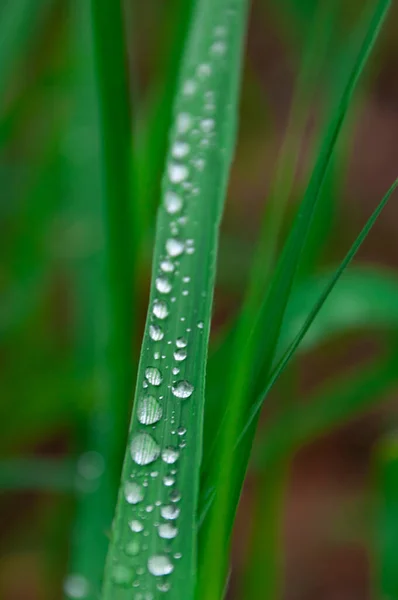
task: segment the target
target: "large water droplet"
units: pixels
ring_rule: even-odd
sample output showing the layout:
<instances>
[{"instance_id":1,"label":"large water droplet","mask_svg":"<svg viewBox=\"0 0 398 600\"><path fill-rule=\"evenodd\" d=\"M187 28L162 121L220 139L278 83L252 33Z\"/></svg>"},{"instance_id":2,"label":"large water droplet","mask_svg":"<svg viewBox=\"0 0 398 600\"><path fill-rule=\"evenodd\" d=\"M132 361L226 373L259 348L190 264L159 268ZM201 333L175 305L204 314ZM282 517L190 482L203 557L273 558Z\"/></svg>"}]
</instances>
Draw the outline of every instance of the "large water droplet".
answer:
<instances>
[{"instance_id":1,"label":"large water droplet","mask_svg":"<svg viewBox=\"0 0 398 600\"><path fill-rule=\"evenodd\" d=\"M143 531L144 527L142 523L140 521L136 520L132 520L129 524L130 528L132 531L137 533Z\"/></svg>"},{"instance_id":2,"label":"large water droplet","mask_svg":"<svg viewBox=\"0 0 398 600\"><path fill-rule=\"evenodd\" d=\"M186 359L187 355L187 350L183 348L181 349L179 349L174 352L174 356L175 360L180 361L182 361Z\"/></svg>"},{"instance_id":3,"label":"large water droplet","mask_svg":"<svg viewBox=\"0 0 398 600\"><path fill-rule=\"evenodd\" d=\"M183 201L181 197L174 192L168 190L165 195L164 202L165 207L166 211L170 214L175 214L181 211L183 205Z\"/></svg>"},{"instance_id":4,"label":"large water droplet","mask_svg":"<svg viewBox=\"0 0 398 600\"><path fill-rule=\"evenodd\" d=\"M168 316L169 312L166 302L160 300L156 300L154 303L153 308L153 314L158 318L162 320L164 319Z\"/></svg>"},{"instance_id":5,"label":"large water droplet","mask_svg":"<svg viewBox=\"0 0 398 600\"><path fill-rule=\"evenodd\" d=\"M179 337L178 339L177 337L176 344L177 348L185 348L187 345L187 340L183 337Z\"/></svg>"},{"instance_id":6,"label":"large water droplet","mask_svg":"<svg viewBox=\"0 0 398 600\"><path fill-rule=\"evenodd\" d=\"M191 396L194 389L194 387L186 380L182 380L180 381L175 383L172 387L172 391L173 395L179 398L187 398Z\"/></svg>"},{"instance_id":7,"label":"large water droplet","mask_svg":"<svg viewBox=\"0 0 398 600\"><path fill-rule=\"evenodd\" d=\"M159 325L155 325L151 324L149 327L149 334L152 340L155 341L159 341L163 339L164 335L164 333L162 329Z\"/></svg>"},{"instance_id":8,"label":"large water droplet","mask_svg":"<svg viewBox=\"0 0 398 600\"><path fill-rule=\"evenodd\" d=\"M133 482L127 482L124 487L124 492L126 501L130 504L137 504L143 500L144 496L144 491L141 485L137 483Z\"/></svg>"},{"instance_id":9,"label":"large water droplet","mask_svg":"<svg viewBox=\"0 0 398 600\"><path fill-rule=\"evenodd\" d=\"M188 167L185 165L177 163L170 163L168 166L168 170L170 181L173 183L180 183L187 179L189 174Z\"/></svg>"},{"instance_id":10,"label":"large water droplet","mask_svg":"<svg viewBox=\"0 0 398 600\"><path fill-rule=\"evenodd\" d=\"M160 370L155 367L149 367L145 369L145 376L148 382L153 385L158 387L161 383L163 378L161 373Z\"/></svg>"},{"instance_id":11,"label":"large water droplet","mask_svg":"<svg viewBox=\"0 0 398 600\"><path fill-rule=\"evenodd\" d=\"M167 447L163 449L162 454L162 459L165 463L169 464L173 464L174 463L178 460L179 456L179 451L171 447Z\"/></svg>"},{"instance_id":12,"label":"large water droplet","mask_svg":"<svg viewBox=\"0 0 398 600\"><path fill-rule=\"evenodd\" d=\"M167 294L171 292L172 286L168 279L167 279L163 277L157 277L155 281L155 285L157 290L161 293Z\"/></svg>"},{"instance_id":13,"label":"large water droplet","mask_svg":"<svg viewBox=\"0 0 398 600\"><path fill-rule=\"evenodd\" d=\"M167 520L173 520L177 519L180 513L180 509L176 506L169 505L165 505L160 508L160 512L162 517Z\"/></svg>"},{"instance_id":14,"label":"large water droplet","mask_svg":"<svg viewBox=\"0 0 398 600\"><path fill-rule=\"evenodd\" d=\"M175 257L176 257L182 254L184 250L184 243L180 240L175 238L171 238L166 241L166 250L170 256Z\"/></svg>"},{"instance_id":15,"label":"large water droplet","mask_svg":"<svg viewBox=\"0 0 398 600\"><path fill-rule=\"evenodd\" d=\"M89 583L85 577L79 574L69 574L64 581L63 587L65 595L69 598L74 599L83 599L87 597L89 593Z\"/></svg>"},{"instance_id":16,"label":"large water droplet","mask_svg":"<svg viewBox=\"0 0 398 600\"><path fill-rule=\"evenodd\" d=\"M176 537L178 533L178 529L173 524L169 523L163 523L159 525L158 529L158 533L161 538L166 539L172 539Z\"/></svg>"},{"instance_id":17,"label":"large water droplet","mask_svg":"<svg viewBox=\"0 0 398 600\"><path fill-rule=\"evenodd\" d=\"M160 447L156 442L149 434L143 433L138 433L133 439L130 446L130 451L132 458L137 464L142 465L146 465L151 463L155 461L158 457L160 453Z\"/></svg>"},{"instance_id":18,"label":"large water droplet","mask_svg":"<svg viewBox=\"0 0 398 600\"><path fill-rule=\"evenodd\" d=\"M162 417L162 408L158 401L152 396L146 396L140 399L137 410L137 417L139 422L145 425L151 425L159 421Z\"/></svg>"},{"instance_id":19,"label":"large water droplet","mask_svg":"<svg viewBox=\"0 0 398 600\"><path fill-rule=\"evenodd\" d=\"M148 561L148 569L150 573L156 576L163 576L172 573L174 567L172 563L169 558L165 555L161 555L157 554L150 557Z\"/></svg>"}]
</instances>

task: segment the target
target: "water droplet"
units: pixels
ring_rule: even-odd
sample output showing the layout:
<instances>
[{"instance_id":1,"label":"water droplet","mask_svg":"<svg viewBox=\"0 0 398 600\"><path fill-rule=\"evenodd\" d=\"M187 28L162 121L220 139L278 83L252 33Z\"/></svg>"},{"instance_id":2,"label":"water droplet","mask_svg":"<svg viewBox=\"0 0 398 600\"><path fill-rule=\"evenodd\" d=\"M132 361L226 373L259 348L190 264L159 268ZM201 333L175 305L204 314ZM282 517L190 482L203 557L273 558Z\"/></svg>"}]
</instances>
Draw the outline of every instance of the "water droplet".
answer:
<instances>
[{"instance_id":1,"label":"water droplet","mask_svg":"<svg viewBox=\"0 0 398 600\"><path fill-rule=\"evenodd\" d=\"M206 133L210 133L213 129L215 125L215 123L214 119L209 118L201 120L200 125L202 130Z\"/></svg>"},{"instance_id":2,"label":"water droplet","mask_svg":"<svg viewBox=\"0 0 398 600\"><path fill-rule=\"evenodd\" d=\"M181 370L177 367L174 367L172 370L172 374L175 375L177 375L180 371Z\"/></svg>"},{"instance_id":3,"label":"water droplet","mask_svg":"<svg viewBox=\"0 0 398 600\"><path fill-rule=\"evenodd\" d=\"M186 276L182 278L182 281L185 283L189 283L190 281L190 277L188 276Z\"/></svg>"},{"instance_id":4,"label":"water droplet","mask_svg":"<svg viewBox=\"0 0 398 600\"><path fill-rule=\"evenodd\" d=\"M168 316L169 312L167 304L164 301L160 300L156 300L154 303L153 308L153 312L154 316L162 320L166 318Z\"/></svg>"},{"instance_id":5,"label":"water droplet","mask_svg":"<svg viewBox=\"0 0 398 600\"><path fill-rule=\"evenodd\" d=\"M202 78L208 77L211 73L211 67L209 64L203 63L202 64L198 66L197 71L198 76Z\"/></svg>"},{"instance_id":6,"label":"water droplet","mask_svg":"<svg viewBox=\"0 0 398 600\"><path fill-rule=\"evenodd\" d=\"M144 496L144 491L142 487L138 484L134 482L127 482L124 487L124 492L126 501L130 504L137 504L143 500Z\"/></svg>"},{"instance_id":7,"label":"water droplet","mask_svg":"<svg viewBox=\"0 0 398 600\"><path fill-rule=\"evenodd\" d=\"M174 396L185 399L191 396L194 389L194 387L186 380L182 380L177 382L172 386L172 392Z\"/></svg>"},{"instance_id":8,"label":"water droplet","mask_svg":"<svg viewBox=\"0 0 398 600\"><path fill-rule=\"evenodd\" d=\"M163 576L172 573L174 567L172 563L168 557L164 555L155 554L149 558L148 563L148 569L150 573L156 576Z\"/></svg>"},{"instance_id":9,"label":"water droplet","mask_svg":"<svg viewBox=\"0 0 398 600\"><path fill-rule=\"evenodd\" d=\"M187 96L193 95L195 92L197 88L197 86L194 80L186 80L183 85L183 94Z\"/></svg>"},{"instance_id":10,"label":"water droplet","mask_svg":"<svg viewBox=\"0 0 398 600\"><path fill-rule=\"evenodd\" d=\"M184 252L184 243L180 240L175 238L171 238L166 241L166 249L169 255L173 257L176 257L180 255Z\"/></svg>"},{"instance_id":11,"label":"water droplet","mask_svg":"<svg viewBox=\"0 0 398 600\"><path fill-rule=\"evenodd\" d=\"M172 286L168 279L167 279L163 277L157 277L155 281L155 285L157 290L161 293L167 294L171 292Z\"/></svg>"},{"instance_id":12,"label":"water droplet","mask_svg":"<svg viewBox=\"0 0 398 600\"><path fill-rule=\"evenodd\" d=\"M132 571L127 567L123 565L114 565L112 571L112 577L116 584L123 585L127 585L130 581L132 577Z\"/></svg>"},{"instance_id":13,"label":"water droplet","mask_svg":"<svg viewBox=\"0 0 398 600\"><path fill-rule=\"evenodd\" d=\"M171 475L167 475L163 478L163 482L166 487L170 487L171 486L175 483L175 479Z\"/></svg>"},{"instance_id":14,"label":"water droplet","mask_svg":"<svg viewBox=\"0 0 398 600\"><path fill-rule=\"evenodd\" d=\"M221 56L225 54L227 47L225 42L223 41L216 41L212 44L211 49L211 53L218 56Z\"/></svg>"},{"instance_id":15,"label":"water droplet","mask_svg":"<svg viewBox=\"0 0 398 600\"><path fill-rule=\"evenodd\" d=\"M168 273L173 272L175 268L173 263L169 260L167 259L162 261L161 260L160 266L161 270Z\"/></svg>"},{"instance_id":16,"label":"water droplet","mask_svg":"<svg viewBox=\"0 0 398 600\"><path fill-rule=\"evenodd\" d=\"M174 158L180 159L184 157L189 153L190 149L189 143L178 141L173 144L172 149L172 154Z\"/></svg>"},{"instance_id":17,"label":"water droplet","mask_svg":"<svg viewBox=\"0 0 398 600\"><path fill-rule=\"evenodd\" d=\"M177 519L180 513L180 509L176 506L169 505L165 505L160 508L160 512L162 517L167 520L173 520Z\"/></svg>"},{"instance_id":18,"label":"water droplet","mask_svg":"<svg viewBox=\"0 0 398 600\"><path fill-rule=\"evenodd\" d=\"M203 321L199 321L197 325L197 326L199 329L203 329L204 327L204 323Z\"/></svg>"},{"instance_id":19,"label":"water droplet","mask_svg":"<svg viewBox=\"0 0 398 600\"><path fill-rule=\"evenodd\" d=\"M177 490L173 490L170 495L170 498L171 502L175 503L180 501L181 499L181 494Z\"/></svg>"},{"instance_id":20,"label":"water droplet","mask_svg":"<svg viewBox=\"0 0 398 600\"><path fill-rule=\"evenodd\" d=\"M150 338L154 341L159 341L163 339L164 335L164 333L161 327L157 325L152 325L152 323L149 327L149 334Z\"/></svg>"},{"instance_id":21,"label":"water droplet","mask_svg":"<svg viewBox=\"0 0 398 600\"><path fill-rule=\"evenodd\" d=\"M170 589L170 583L168 582L162 582L157 584L157 589L161 592L168 592Z\"/></svg>"},{"instance_id":22,"label":"water droplet","mask_svg":"<svg viewBox=\"0 0 398 600\"><path fill-rule=\"evenodd\" d=\"M145 509L146 512L149 513L153 511L154 507L153 505L148 505Z\"/></svg>"},{"instance_id":23,"label":"water droplet","mask_svg":"<svg viewBox=\"0 0 398 600\"><path fill-rule=\"evenodd\" d=\"M132 458L137 464L142 465L146 465L151 463L155 461L158 457L160 453L160 449L158 445L154 439L148 434L143 433L138 433L133 439L130 446L130 451Z\"/></svg>"},{"instance_id":24,"label":"water droplet","mask_svg":"<svg viewBox=\"0 0 398 600\"><path fill-rule=\"evenodd\" d=\"M187 355L187 350L185 349L179 349L175 351L173 355L175 360L180 361L182 361L186 359Z\"/></svg>"},{"instance_id":25,"label":"water droplet","mask_svg":"<svg viewBox=\"0 0 398 600\"><path fill-rule=\"evenodd\" d=\"M165 463L169 464L173 464L174 463L178 460L179 456L179 451L171 447L167 447L163 449L162 454L162 459Z\"/></svg>"},{"instance_id":26,"label":"water droplet","mask_svg":"<svg viewBox=\"0 0 398 600\"><path fill-rule=\"evenodd\" d=\"M192 124L192 119L190 114L188 113L179 113L177 116L176 127L177 125L177 131L180 133L185 133L191 128Z\"/></svg>"},{"instance_id":27,"label":"water droplet","mask_svg":"<svg viewBox=\"0 0 398 600\"><path fill-rule=\"evenodd\" d=\"M160 352L154 352L154 359L157 360L160 358Z\"/></svg>"},{"instance_id":28,"label":"water droplet","mask_svg":"<svg viewBox=\"0 0 398 600\"><path fill-rule=\"evenodd\" d=\"M185 434L187 430L186 429L185 427L181 426L179 427L178 427L177 431L178 435L182 436L183 435Z\"/></svg>"},{"instance_id":29,"label":"water droplet","mask_svg":"<svg viewBox=\"0 0 398 600\"><path fill-rule=\"evenodd\" d=\"M164 203L166 211L170 214L175 214L181 211L183 205L183 201L181 197L174 192L170 191L167 191L164 198Z\"/></svg>"},{"instance_id":30,"label":"water droplet","mask_svg":"<svg viewBox=\"0 0 398 600\"><path fill-rule=\"evenodd\" d=\"M176 163L170 163L168 166L168 170L170 181L173 183L180 183L188 178L189 172L187 166L182 164Z\"/></svg>"},{"instance_id":31,"label":"water droplet","mask_svg":"<svg viewBox=\"0 0 398 600\"><path fill-rule=\"evenodd\" d=\"M214 35L217 37L223 37L226 35L227 31L225 27L223 26L216 26L214 30Z\"/></svg>"},{"instance_id":32,"label":"water droplet","mask_svg":"<svg viewBox=\"0 0 398 600\"><path fill-rule=\"evenodd\" d=\"M187 340L183 337L179 337L178 339L177 337L176 344L177 348L185 348L187 345Z\"/></svg>"},{"instance_id":33,"label":"water droplet","mask_svg":"<svg viewBox=\"0 0 398 600\"><path fill-rule=\"evenodd\" d=\"M174 558L177 559L177 560L182 558L182 553L178 552L174 554Z\"/></svg>"},{"instance_id":34,"label":"water droplet","mask_svg":"<svg viewBox=\"0 0 398 600\"><path fill-rule=\"evenodd\" d=\"M149 367L145 369L145 376L149 383L155 386L159 386L161 383L163 378L161 373L160 370L155 367Z\"/></svg>"},{"instance_id":35,"label":"water droplet","mask_svg":"<svg viewBox=\"0 0 398 600\"><path fill-rule=\"evenodd\" d=\"M178 533L178 530L173 524L169 523L163 523L159 525L158 529L158 533L161 538L166 539L172 539L176 537Z\"/></svg>"},{"instance_id":36,"label":"water droplet","mask_svg":"<svg viewBox=\"0 0 398 600\"><path fill-rule=\"evenodd\" d=\"M133 540L126 545L125 549L125 553L130 556L136 556L140 551L140 545L138 541L137 540Z\"/></svg>"},{"instance_id":37,"label":"water droplet","mask_svg":"<svg viewBox=\"0 0 398 600\"><path fill-rule=\"evenodd\" d=\"M140 521L136 520L132 520L129 524L130 528L132 531L137 533L143 531L144 527L142 523Z\"/></svg>"},{"instance_id":38,"label":"water droplet","mask_svg":"<svg viewBox=\"0 0 398 600\"><path fill-rule=\"evenodd\" d=\"M145 425L151 425L159 421L162 417L162 408L158 401L152 396L146 396L139 400L137 411L137 417L139 422Z\"/></svg>"},{"instance_id":39,"label":"water droplet","mask_svg":"<svg viewBox=\"0 0 398 600\"><path fill-rule=\"evenodd\" d=\"M83 599L87 597L89 593L89 583L85 577L79 574L70 574L64 579L63 589L66 596L73 599Z\"/></svg>"}]
</instances>

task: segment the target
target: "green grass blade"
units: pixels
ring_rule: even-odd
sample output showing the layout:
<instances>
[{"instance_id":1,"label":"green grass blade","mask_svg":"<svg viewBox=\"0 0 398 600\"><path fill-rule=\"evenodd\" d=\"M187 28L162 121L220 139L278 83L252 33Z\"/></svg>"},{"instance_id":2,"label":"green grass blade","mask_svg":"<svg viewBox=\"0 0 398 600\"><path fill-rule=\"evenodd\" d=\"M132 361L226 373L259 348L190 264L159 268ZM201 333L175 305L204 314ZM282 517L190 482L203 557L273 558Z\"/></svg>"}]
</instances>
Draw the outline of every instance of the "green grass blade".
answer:
<instances>
[{"instance_id":1,"label":"green grass blade","mask_svg":"<svg viewBox=\"0 0 398 600\"><path fill-rule=\"evenodd\" d=\"M377 507L377 536L376 545L377 553L376 557L377 565L377 588L375 592L375 597L393 599L398 597L398 575L396 553L398 541L398 514L397 510L398 502L398 444L396 431L381 441L377 449L376 463L377 491L378 502Z\"/></svg>"},{"instance_id":2,"label":"green grass blade","mask_svg":"<svg viewBox=\"0 0 398 600\"><path fill-rule=\"evenodd\" d=\"M231 384L225 416L220 427L219 439L213 457L214 467L210 471L205 484L204 495L211 487L216 486L213 505L202 528L203 534L200 596L201 600L210 600L221 597L226 570L225 559L225 546L229 540L233 519L245 473L255 429L253 425L264 396L250 407L259 390L257 378L260 373L271 373L267 392L276 379L272 373L271 368L286 308L300 262L301 251L303 250L337 140L357 82L382 25L390 4L388 0L379 1L369 24L363 41L327 130L305 195L286 243L266 297L252 332L247 332L249 338L247 345L258 349L254 352L247 352L245 347L236 356L234 377ZM244 448L239 444L239 456L232 450L241 430L242 422L250 415L243 432L251 431L245 438ZM218 467L221 463L223 467L221 474ZM242 360L242 355L250 359Z\"/></svg>"},{"instance_id":3,"label":"green grass blade","mask_svg":"<svg viewBox=\"0 0 398 600\"><path fill-rule=\"evenodd\" d=\"M193 599L196 576L196 517L202 444L202 425L204 398L204 380L214 281L218 228L222 211L230 165L234 148L241 58L246 22L247 1L243 0L201 0L197 3L183 59L174 114L167 168L163 183L163 200L158 217L149 310L144 336L137 382L135 405L107 565L103 598L107 600L123 600L132 597L132 584L143 593L159 597L159 587L170 588L168 597L174 600Z\"/></svg>"}]
</instances>

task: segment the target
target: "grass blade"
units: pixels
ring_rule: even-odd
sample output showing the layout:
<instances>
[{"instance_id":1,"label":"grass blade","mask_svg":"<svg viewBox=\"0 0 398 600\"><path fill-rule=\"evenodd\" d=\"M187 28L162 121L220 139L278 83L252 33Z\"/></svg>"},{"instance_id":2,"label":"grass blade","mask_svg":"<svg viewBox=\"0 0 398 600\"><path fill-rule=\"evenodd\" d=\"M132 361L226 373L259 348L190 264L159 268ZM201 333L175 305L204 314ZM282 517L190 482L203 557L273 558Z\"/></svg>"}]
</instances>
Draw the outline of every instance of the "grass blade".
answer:
<instances>
[{"instance_id":1,"label":"grass blade","mask_svg":"<svg viewBox=\"0 0 398 600\"><path fill-rule=\"evenodd\" d=\"M234 146L241 57L246 23L247 1L240 0L200 0L196 6L182 64L166 173L163 182L163 203L158 216L149 309L142 348L137 383L135 403L105 578L104 600L123 600L132 597L131 584L137 586L141 592L157 597L160 589L169 589L169 599L193 599L196 573L196 517L202 444L202 425L204 398L204 380L214 281L218 230Z\"/></svg>"}]
</instances>

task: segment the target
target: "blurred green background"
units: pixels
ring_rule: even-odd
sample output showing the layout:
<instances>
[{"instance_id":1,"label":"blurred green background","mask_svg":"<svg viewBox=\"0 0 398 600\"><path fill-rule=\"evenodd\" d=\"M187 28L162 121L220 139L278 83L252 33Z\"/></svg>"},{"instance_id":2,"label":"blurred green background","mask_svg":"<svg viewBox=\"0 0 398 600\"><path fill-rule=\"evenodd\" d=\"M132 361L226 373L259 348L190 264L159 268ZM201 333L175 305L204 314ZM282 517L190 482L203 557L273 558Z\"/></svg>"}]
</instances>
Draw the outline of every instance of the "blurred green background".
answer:
<instances>
[{"instance_id":1,"label":"blurred green background","mask_svg":"<svg viewBox=\"0 0 398 600\"><path fill-rule=\"evenodd\" d=\"M90 280L101 267L97 259L104 243L97 216L102 174L94 158L100 153L90 102L91 79L80 75L88 33L81 4L64 0L3 0L0 9L0 174L1 189L0 344L1 403L0 470L0 598L7 600L61 599L65 574L68 570L73 524L82 470L87 480L99 468L96 455L84 454L87 424L94 410L95 353L93 340L98 332L84 318L98 299L89 295ZM333 600L378 598L374 583L380 578L383 550L391 560L398 520L397 446L393 439L398 423L398 251L398 204L394 197L308 336L305 349L284 374L264 411L236 524L229 598L244 598L244 583L251 574L254 548L257 568L267 560L265 538L275 535L279 540L283 598L290 600ZM286 231L305 185L341 64L338 56L354 37L363 1L335 2L335 21L314 37L324 2L313 0L255 0L252 5L242 90L240 132L221 237L212 336L213 347L239 307L255 245L262 210L274 183L284 141L288 137L298 166L284 226ZM300 278L296 314L317 293L323 275L340 261L380 198L397 175L398 103L398 6L394 4L355 98L326 188L325 210L318 216ZM186 0L125 2L136 178L132 200L142 208L141 227L134 233L139 260L134 285L134 332L131 355L136 362L146 310L155 216L178 66L191 6ZM306 84L305 112L291 122L291 109L308 44L315 42L318 64ZM278 504L271 523L258 516L266 502ZM348 394L350 410L342 411L332 429L333 412ZM323 427L322 419L328 410L332 415ZM280 472L287 474L279 488Z\"/></svg>"}]
</instances>

